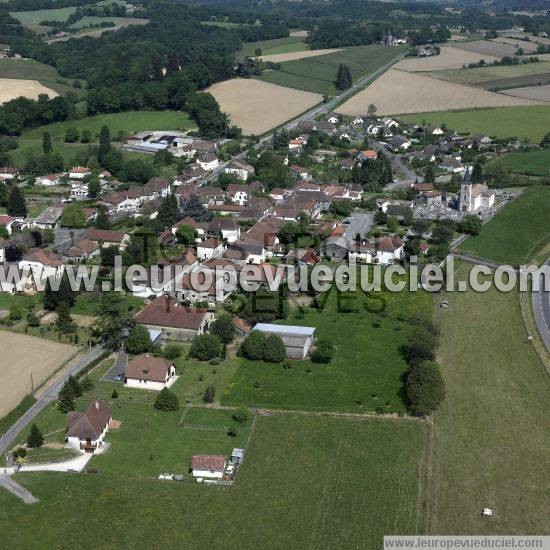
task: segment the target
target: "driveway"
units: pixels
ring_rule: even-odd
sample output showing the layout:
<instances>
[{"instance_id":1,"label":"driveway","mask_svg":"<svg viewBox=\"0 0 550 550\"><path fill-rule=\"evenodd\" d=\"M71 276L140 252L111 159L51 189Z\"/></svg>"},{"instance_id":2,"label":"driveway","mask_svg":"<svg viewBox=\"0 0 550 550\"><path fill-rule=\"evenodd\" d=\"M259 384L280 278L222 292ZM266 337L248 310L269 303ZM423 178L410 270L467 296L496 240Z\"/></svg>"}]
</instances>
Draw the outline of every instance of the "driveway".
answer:
<instances>
[{"instance_id":1,"label":"driveway","mask_svg":"<svg viewBox=\"0 0 550 550\"><path fill-rule=\"evenodd\" d=\"M128 363L128 356L125 350L121 349L118 354L116 359L113 365L105 374L102 378L102 381L116 382L116 376L119 374L125 374Z\"/></svg>"},{"instance_id":2,"label":"driveway","mask_svg":"<svg viewBox=\"0 0 550 550\"><path fill-rule=\"evenodd\" d=\"M38 499L33 496L30 492L15 481L8 475L4 474L0 474L0 486L3 487L27 504L32 504L38 502Z\"/></svg>"}]
</instances>

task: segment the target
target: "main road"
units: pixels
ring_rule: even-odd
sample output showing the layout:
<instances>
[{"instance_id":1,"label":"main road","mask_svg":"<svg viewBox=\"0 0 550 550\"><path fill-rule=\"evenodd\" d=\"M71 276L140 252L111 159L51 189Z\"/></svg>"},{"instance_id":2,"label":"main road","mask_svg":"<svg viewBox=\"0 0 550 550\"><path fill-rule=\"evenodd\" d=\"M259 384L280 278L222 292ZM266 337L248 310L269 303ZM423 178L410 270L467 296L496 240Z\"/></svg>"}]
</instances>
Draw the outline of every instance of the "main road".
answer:
<instances>
[{"instance_id":1,"label":"main road","mask_svg":"<svg viewBox=\"0 0 550 550\"><path fill-rule=\"evenodd\" d=\"M4 454L19 435L35 418L46 406L55 400L65 381L63 377L48 385L36 401L0 438L0 455ZM71 375L75 376L99 358L105 353L105 349L100 346L96 346L87 351L84 355L67 373L67 377Z\"/></svg>"},{"instance_id":2,"label":"main road","mask_svg":"<svg viewBox=\"0 0 550 550\"><path fill-rule=\"evenodd\" d=\"M545 291L544 286L545 282L550 281L550 259L544 264L549 273L548 275L540 274L540 284L538 292L532 292L532 303L533 311L538 330L548 350L550 351L550 291Z\"/></svg>"}]
</instances>

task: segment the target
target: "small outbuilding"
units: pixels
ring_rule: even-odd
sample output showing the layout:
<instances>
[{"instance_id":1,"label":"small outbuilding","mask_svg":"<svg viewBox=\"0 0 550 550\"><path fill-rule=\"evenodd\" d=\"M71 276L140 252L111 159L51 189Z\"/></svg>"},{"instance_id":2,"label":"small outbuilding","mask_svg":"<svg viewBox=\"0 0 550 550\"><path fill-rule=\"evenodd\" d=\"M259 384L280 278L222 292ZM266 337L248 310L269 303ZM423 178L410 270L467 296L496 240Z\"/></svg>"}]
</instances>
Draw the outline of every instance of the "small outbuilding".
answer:
<instances>
[{"instance_id":1,"label":"small outbuilding","mask_svg":"<svg viewBox=\"0 0 550 550\"><path fill-rule=\"evenodd\" d=\"M313 342L314 338L315 327L295 326L280 325L265 323L259 323L254 326L253 330L257 330L267 335L274 334L280 336L285 346L286 354L289 357L301 359L305 358Z\"/></svg>"},{"instance_id":2,"label":"small outbuilding","mask_svg":"<svg viewBox=\"0 0 550 550\"><path fill-rule=\"evenodd\" d=\"M190 469L193 476L199 478L221 479L224 475L226 464L226 457L222 455L197 454L192 456Z\"/></svg>"},{"instance_id":3,"label":"small outbuilding","mask_svg":"<svg viewBox=\"0 0 550 550\"><path fill-rule=\"evenodd\" d=\"M238 448L234 448L231 454L230 461L233 465L239 464L242 462L244 454L244 449Z\"/></svg>"}]
</instances>

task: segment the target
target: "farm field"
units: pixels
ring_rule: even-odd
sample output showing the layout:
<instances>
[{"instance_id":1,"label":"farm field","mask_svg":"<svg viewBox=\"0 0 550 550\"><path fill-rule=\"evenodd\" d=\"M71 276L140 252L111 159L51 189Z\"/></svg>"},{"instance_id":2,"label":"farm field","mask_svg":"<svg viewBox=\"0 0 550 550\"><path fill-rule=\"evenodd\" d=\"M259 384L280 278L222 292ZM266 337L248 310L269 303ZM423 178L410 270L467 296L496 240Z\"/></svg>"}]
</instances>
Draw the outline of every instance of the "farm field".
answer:
<instances>
[{"instance_id":1,"label":"farm field","mask_svg":"<svg viewBox=\"0 0 550 550\"><path fill-rule=\"evenodd\" d=\"M520 77L492 80L471 84L472 86L483 89L500 92L508 95L512 89L516 88L521 89L546 85L546 84L550 83L550 72L546 73L529 75ZM519 97L526 97L530 99L541 99L522 95L520 94L509 94Z\"/></svg>"},{"instance_id":2,"label":"farm field","mask_svg":"<svg viewBox=\"0 0 550 550\"><path fill-rule=\"evenodd\" d=\"M280 70L265 71L259 78L264 81L299 89L333 96L339 93L334 84L339 64L345 64L349 66L351 71L353 80L355 81L389 63L406 49L400 48L387 48L376 45L354 47L326 55L282 63Z\"/></svg>"},{"instance_id":3,"label":"farm field","mask_svg":"<svg viewBox=\"0 0 550 550\"><path fill-rule=\"evenodd\" d=\"M510 106L537 104L529 100L506 96L483 90L443 81L418 74L410 73L394 69L390 69L366 88L337 108L338 112L347 115L355 115L364 114L370 104L376 105L378 115L390 115L412 113L419 111L443 111L453 108Z\"/></svg>"},{"instance_id":4,"label":"farm field","mask_svg":"<svg viewBox=\"0 0 550 550\"><path fill-rule=\"evenodd\" d=\"M512 46L516 49L521 48L527 53L536 52L537 48L537 42L530 42L523 40L503 36L492 39L491 38L491 42L498 43L507 44Z\"/></svg>"},{"instance_id":5,"label":"farm field","mask_svg":"<svg viewBox=\"0 0 550 550\"><path fill-rule=\"evenodd\" d=\"M121 17L104 17L90 16L86 16L81 19L73 24L70 28L75 29L80 29L86 27L90 25L95 24L106 22L111 22L117 25L124 23L129 18ZM110 27L106 27L104 30L108 29Z\"/></svg>"},{"instance_id":6,"label":"farm field","mask_svg":"<svg viewBox=\"0 0 550 550\"><path fill-rule=\"evenodd\" d=\"M232 487L210 487L194 483L161 482L141 477L142 470L158 472L159 451L165 453L157 444L150 460L144 449L156 439L151 427L173 422L169 413L158 413L159 419L146 418L143 429L143 448L136 457L121 449L125 430L134 434L136 440L142 439L141 426L123 422L118 432L109 434L114 446L104 455L93 459L91 465L101 470L101 477L69 474L23 473L16 476L17 481L33 492L41 501L38 507L26 506L4 490L0 492L0 528L6 546L16 542L18 548L31 548L36 542L34 534L39 528L44 546L54 547L78 530L80 548L96 547L98 527L112 521L116 509L116 531L101 540L105 545L110 540L126 547L138 546L145 538L167 547L175 540L185 540L185 545L194 548L216 545L226 548L315 548L358 547L373 550L380 548L383 534L423 533L423 519L418 491L425 437L425 424L416 420L348 419L288 414L258 417L236 485ZM173 426L177 443L164 440L173 449L196 445L204 450L207 441L200 442L187 430ZM183 452L174 454L172 463L176 471L187 473L187 455ZM135 506L139 502L160 502L163 506ZM139 449L138 441L131 446ZM115 417L120 414L115 405Z\"/></svg>"},{"instance_id":7,"label":"farm field","mask_svg":"<svg viewBox=\"0 0 550 550\"><path fill-rule=\"evenodd\" d=\"M493 168L497 166L513 173L518 173L539 176L550 176L550 149L541 149L533 151L519 152L502 155L486 164L487 168Z\"/></svg>"},{"instance_id":8,"label":"farm field","mask_svg":"<svg viewBox=\"0 0 550 550\"><path fill-rule=\"evenodd\" d=\"M490 41L492 40L478 40L480 41L464 42L460 42L455 45L456 48L478 55L486 61L485 56L495 57L499 59L506 56L513 57L516 53L517 47L505 43Z\"/></svg>"},{"instance_id":9,"label":"farm field","mask_svg":"<svg viewBox=\"0 0 550 550\"><path fill-rule=\"evenodd\" d=\"M283 53L266 55L262 55L261 59L266 62L269 61L275 63L280 63L325 55L341 51L343 51L342 49L334 48L332 49L309 50L287 53Z\"/></svg>"},{"instance_id":10,"label":"farm field","mask_svg":"<svg viewBox=\"0 0 550 550\"><path fill-rule=\"evenodd\" d=\"M434 416L433 472L429 494L428 517L429 532L433 534L459 533L496 535L515 534L547 534L549 526L545 508L547 500L547 476L544 467L547 462L547 415L550 404L549 379L534 348L526 342L526 333L521 317L518 292L501 293L494 288L488 292L449 292L440 298L449 300L449 310L439 310L441 336L438 357L446 381L447 397ZM479 511L484 505L495 510L495 517L488 521L481 520ZM470 268L464 265L457 270L457 280L465 280ZM517 252L524 257L528 250L528 245Z\"/></svg>"},{"instance_id":11,"label":"farm field","mask_svg":"<svg viewBox=\"0 0 550 550\"><path fill-rule=\"evenodd\" d=\"M66 7L64 8L16 12L10 12L10 15L21 22L21 24L36 32L45 32L51 28L49 27L40 25L40 21L65 21L76 11L76 7Z\"/></svg>"},{"instance_id":12,"label":"farm field","mask_svg":"<svg viewBox=\"0 0 550 550\"><path fill-rule=\"evenodd\" d=\"M396 412L405 410L401 393L402 385L401 377L407 366L400 352L400 346L405 343L412 328L407 319L413 315L430 315L432 304L431 296L424 292L379 293L376 298L386 302L387 306L382 315L368 312L365 307L370 300L363 295L357 296L350 294L343 307L356 308L356 312L338 312L337 299L333 292L328 296L324 312L309 307L303 317L293 314L281 323L316 327L316 338L329 338L336 347L334 359L328 365L314 364L308 360L292 362L293 367L288 370L278 365L238 358L238 368L221 397L222 404L236 406L243 404L259 407L326 411L362 412L379 410Z\"/></svg>"},{"instance_id":13,"label":"farm field","mask_svg":"<svg viewBox=\"0 0 550 550\"><path fill-rule=\"evenodd\" d=\"M9 412L31 391L31 372L33 376L34 386L36 388L42 383L65 362L77 353L78 348L24 335L16 334L6 331L0 331L0 348L2 352L2 360L0 364L0 418ZM23 354L20 350L25 350Z\"/></svg>"},{"instance_id":14,"label":"farm field","mask_svg":"<svg viewBox=\"0 0 550 550\"><path fill-rule=\"evenodd\" d=\"M459 111L433 112L427 112L410 115L402 116L401 120L409 122L418 122L425 120L428 124L437 125L446 124L450 128L462 133L468 132L471 134L482 133L501 138L516 136L521 139L527 138L538 143L548 131L550 123L550 106L538 105L540 106L476 109Z\"/></svg>"},{"instance_id":15,"label":"farm field","mask_svg":"<svg viewBox=\"0 0 550 550\"><path fill-rule=\"evenodd\" d=\"M534 86L515 88L503 91L504 94L516 97L520 97L530 99L543 101L550 102L550 84L539 86ZM548 76L548 82L550 82L550 73Z\"/></svg>"},{"instance_id":16,"label":"farm field","mask_svg":"<svg viewBox=\"0 0 550 550\"><path fill-rule=\"evenodd\" d=\"M0 79L24 79L37 80L44 86L54 91L60 95L70 91L80 96L86 92L81 88L74 88L72 85L73 80L64 79L59 75L54 67L36 61L31 59L13 59L0 59Z\"/></svg>"},{"instance_id":17,"label":"farm field","mask_svg":"<svg viewBox=\"0 0 550 550\"><path fill-rule=\"evenodd\" d=\"M548 73L550 72L550 63L546 62L540 62L536 63L530 63L517 65L503 66L495 66L461 69L454 69L430 72L430 76L458 83L467 84L471 84L495 80L501 80Z\"/></svg>"},{"instance_id":18,"label":"farm field","mask_svg":"<svg viewBox=\"0 0 550 550\"><path fill-rule=\"evenodd\" d=\"M45 94L50 97L56 97L58 94L53 90L46 87L36 80L31 80L0 78L0 104L22 96L31 99L37 99L40 94Z\"/></svg>"},{"instance_id":19,"label":"farm field","mask_svg":"<svg viewBox=\"0 0 550 550\"><path fill-rule=\"evenodd\" d=\"M207 89L216 99L220 105L221 110L229 115L232 123L242 128L245 135L260 135L308 110L322 101L322 96L319 94L296 90L255 79L242 79L238 78L218 83Z\"/></svg>"},{"instance_id":20,"label":"farm field","mask_svg":"<svg viewBox=\"0 0 550 550\"><path fill-rule=\"evenodd\" d=\"M459 249L465 252L469 252L477 256L513 265L519 265L529 260L536 249L550 239L548 219L548 206L550 202L550 187L541 187L537 186L528 189L518 198L501 211L484 226L480 234L469 238L460 245Z\"/></svg>"},{"instance_id":21,"label":"farm field","mask_svg":"<svg viewBox=\"0 0 550 550\"><path fill-rule=\"evenodd\" d=\"M263 55L268 55L300 51L309 50L309 45L304 42L304 36L291 36L287 37L255 42L244 42L241 50L237 55L246 56L254 56L256 49L261 49Z\"/></svg>"},{"instance_id":22,"label":"farm field","mask_svg":"<svg viewBox=\"0 0 550 550\"><path fill-rule=\"evenodd\" d=\"M452 46L442 46L439 55L422 58L416 58L404 59L397 64L395 68L406 71L434 71L448 69L461 69L465 65L472 63L477 63L481 58L478 54L461 49L454 45ZM491 56L484 56L485 62L490 62L498 58Z\"/></svg>"}]
</instances>

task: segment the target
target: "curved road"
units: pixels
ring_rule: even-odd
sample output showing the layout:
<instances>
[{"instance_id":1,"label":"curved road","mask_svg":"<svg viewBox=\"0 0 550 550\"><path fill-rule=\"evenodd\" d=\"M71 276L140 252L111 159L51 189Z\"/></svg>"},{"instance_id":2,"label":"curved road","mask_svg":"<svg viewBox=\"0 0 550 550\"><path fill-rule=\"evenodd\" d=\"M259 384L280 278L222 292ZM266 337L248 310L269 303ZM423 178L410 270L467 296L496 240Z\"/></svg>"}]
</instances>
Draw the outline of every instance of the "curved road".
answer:
<instances>
[{"instance_id":1,"label":"curved road","mask_svg":"<svg viewBox=\"0 0 550 550\"><path fill-rule=\"evenodd\" d=\"M541 274L540 279L540 286L538 292L532 292L532 305L536 323L540 334L548 350L550 350L550 290L545 290L544 285L547 281L550 288L550 260L548 260L545 266L548 271L548 275Z\"/></svg>"}]
</instances>

